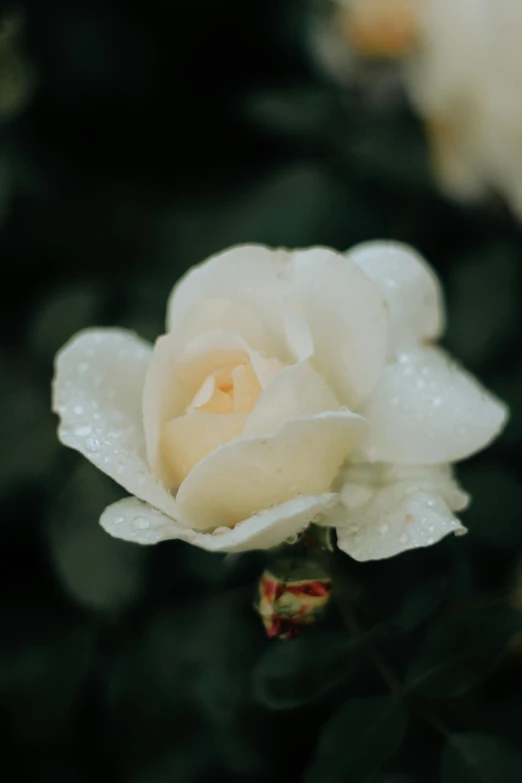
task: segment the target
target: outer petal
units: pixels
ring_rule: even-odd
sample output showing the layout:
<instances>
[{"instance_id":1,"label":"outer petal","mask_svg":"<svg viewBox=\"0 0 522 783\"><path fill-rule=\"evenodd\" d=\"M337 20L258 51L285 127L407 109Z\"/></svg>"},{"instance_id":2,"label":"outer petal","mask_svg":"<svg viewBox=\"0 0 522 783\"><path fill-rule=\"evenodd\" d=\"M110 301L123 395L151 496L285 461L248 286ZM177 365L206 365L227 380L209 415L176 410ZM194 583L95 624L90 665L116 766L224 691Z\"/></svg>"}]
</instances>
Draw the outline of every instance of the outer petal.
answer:
<instances>
[{"instance_id":1,"label":"outer petal","mask_svg":"<svg viewBox=\"0 0 522 783\"><path fill-rule=\"evenodd\" d=\"M435 340L442 334L444 325L444 308L440 284L433 270L423 258L413 249L401 243L378 241L364 243L355 247L346 254L346 258L357 263L382 292L389 305L391 334L390 347L392 354L399 348L404 349L415 345L422 340Z\"/></svg>"},{"instance_id":2,"label":"outer petal","mask_svg":"<svg viewBox=\"0 0 522 783\"><path fill-rule=\"evenodd\" d=\"M366 398L376 386L385 365L388 341L388 316L386 303L380 291L354 262L327 248L314 248L293 253L293 286L301 301L315 346L314 365L326 379L343 404L354 407Z\"/></svg>"},{"instance_id":3,"label":"outer petal","mask_svg":"<svg viewBox=\"0 0 522 783\"><path fill-rule=\"evenodd\" d=\"M284 330L283 320L284 316L283 298L284 289L281 283L288 265L289 254L283 250L273 250L261 245L241 245L215 255L200 265L191 269L175 286L169 299L167 317L167 331L174 331L193 312L199 312L202 318L200 333L209 329L205 306L200 304L205 299L225 298L243 307L241 319L237 308L230 312L229 322L215 323L214 328L234 328L240 330L243 319L260 318L273 342L280 345ZM250 325L244 338L251 339L252 329Z\"/></svg>"},{"instance_id":4,"label":"outer petal","mask_svg":"<svg viewBox=\"0 0 522 783\"><path fill-rule=\"evenodd\" d=\"M218 526L230 527L262 510L288 501L299 495L318 495L328 492L348 454L359 444L366 431L366 422L354 414L340 411L289 421L273 435L237 439L219 448L197 464L180 487L177 496L179 507L195 528L202 529Z\"/></svg>"},{"instance_id":5,"label":"outer petal","mask_svg":"<svg viewBox=\"0 0 522 783\"><path fill-rule=\"evenodd\" d=\"M151 473L147 463L141 410L144 381L151 357L151 347L131 332L111 329L85 331L71 340L58 354L53 389L53 409L62 417L58 435L64 444L81 452L94 464L126 489L168 514L177 515L176 501L157 481Z\"/></svg>"},{"instance_id":6,"label":"outer petal","mask_svg":"<svg viewBox=\"0 0 522 783\"><path fill-rule=\"evenodd\" d=\"M141 544L154 544L166 539L178 539L214 552L241 552L256 549L266 549L279 545L299 532L317 518L331 513L332 508L338 501L338 496L330 493L319 496L303 496L259 513L238 524L232 529L219 529L212 533L203 533L183 527L146 504L142 503L135 498L127 498L108 507L103 513L100 521L103 528L115 537Z\"/></svg>"},{"instance_id":7,"label":"outer petal","mask_svg":"<svg viewBox=\"0 0 522 783\"><path fill-rule=\"evenodd\" d=\"M244 431L245 436L273 433L289 420L313 415L327 411L334 411L339 409L339 404L331 390L306 361L286 368L277 374L264 390L259 399L246 424Z\"/></svg>"},{"instance_id":8,"label":"outer petal","mask_svg":"<svg viewBox=\"0 0 522 783\"><path fill-rule=\"evenodd\" d=\"M400 354L395 362L388 365L377 390L359 412L370 422L370 433L361 450L356 456L359 461L430 464L460 460L484 448L499 432L507 417L507 408L487 391L469 374L460 368L439 348L420 348L411 352Z\"/></svg>"},{"instance_id":9,"label":"outer petal","mask_svg":"<svg viewBox=\"0 0 522 783\"><path fill-rule=\"evenodd\" d=\"M448 466L403 466L402 471L394 471L390 466L379 465L375 466L361 466L361 471L349 469L346 476L347 480L341 494L343 502L337 509L338 547L357 560L362 561L382 559L394 556L406 550L432 545L450 533L463 534L465 529L451 512L467 507L468 498L453 480Z\"/></svg>"},{"instance_id":10,"label":"outer petal","mask_svg":"<svg viewBox=\"0 0 522 783\"><path fill-rule=\"evenodd\" d=\"M228 296L208 297L196 300L183 317L176 317L174 305L175 294L178 287L176 286L169 300L168 313L167 331L174 331L185 343L206 332L217 330L233 330L238 332L252 348L262 351L270 355L274 355L280 352L279 348L282 343L281 334L275 339L260 315L256 313L252 307L232 299ZM180 309L180 313L186 313L184 309Z\"/></svg>"}]
</instances>

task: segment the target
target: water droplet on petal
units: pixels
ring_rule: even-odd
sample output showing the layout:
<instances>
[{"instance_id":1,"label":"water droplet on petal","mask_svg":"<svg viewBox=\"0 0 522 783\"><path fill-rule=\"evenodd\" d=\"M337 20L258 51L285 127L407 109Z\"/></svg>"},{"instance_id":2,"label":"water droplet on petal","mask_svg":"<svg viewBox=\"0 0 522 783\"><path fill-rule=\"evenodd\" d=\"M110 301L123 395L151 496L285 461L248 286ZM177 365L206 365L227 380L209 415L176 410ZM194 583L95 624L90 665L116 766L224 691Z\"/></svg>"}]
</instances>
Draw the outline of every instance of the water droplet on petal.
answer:
<instances>
[{"instance_id":1,"label":"water droplet on petal","mask_svg":"<svg viewBox=\"0 0 522 783\"><path fill-rule=\"evenodd\" d=\"M87 436L91 434L92 430L91 426L87 425L82 425L75 428L74 433L76 436L81 437Z\"/></svg>"}]
</instances>

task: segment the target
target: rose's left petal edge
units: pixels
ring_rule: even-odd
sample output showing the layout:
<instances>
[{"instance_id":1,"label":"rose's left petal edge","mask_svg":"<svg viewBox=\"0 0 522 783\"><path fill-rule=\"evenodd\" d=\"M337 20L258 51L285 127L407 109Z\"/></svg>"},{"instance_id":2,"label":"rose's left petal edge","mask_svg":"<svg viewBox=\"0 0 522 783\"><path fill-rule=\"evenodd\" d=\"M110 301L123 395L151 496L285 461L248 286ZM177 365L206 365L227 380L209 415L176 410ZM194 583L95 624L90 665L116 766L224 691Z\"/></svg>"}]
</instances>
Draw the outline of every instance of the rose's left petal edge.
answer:
<instances>
[{"instance_id":1,"label":"rose's left petal edge","mask_svg":"<svg viewBox=\"0 0 522 783\"><path fill-rule=\"evenodd\" d=\"M146 458L142 419L142 398L145 375L150 362L151 346L132 332L120 329L88 329L74 336L56 355L52 397L53 410L60 416L58 435L63 444L78 451L129 492L143 499L172 516L178 516L176 501L151 473Z\"/></svg>"}]
</instances>

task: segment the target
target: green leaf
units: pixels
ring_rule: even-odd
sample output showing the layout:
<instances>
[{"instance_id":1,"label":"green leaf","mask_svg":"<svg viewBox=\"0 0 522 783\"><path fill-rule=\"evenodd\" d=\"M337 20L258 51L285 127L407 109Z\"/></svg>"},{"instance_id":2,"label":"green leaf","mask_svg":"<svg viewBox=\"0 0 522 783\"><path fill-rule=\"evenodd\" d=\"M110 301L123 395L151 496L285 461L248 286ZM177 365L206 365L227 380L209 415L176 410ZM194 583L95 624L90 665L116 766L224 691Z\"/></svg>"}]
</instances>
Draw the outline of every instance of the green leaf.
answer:
<instances>
[{"instance_id":1,"label":"green leaf","mask_svg":"<svg viewBox=\"0 0 522 783\"><path fill-rule=\"evenodd\" d=\"M508 643L515 633L522 628L522 613L506 605L471 611L447 618L434 627L422 643L417 655L406 674L405 683L407 688L433 698L448 698L460 696L487 678L492 667L505 650Z\"/></svg>"},{"instance_id":2,"label":"green leaf","mask_svg":"<svg viewBox=\"0 0 522 783\"><path fill-rule=\"evenodd\" d=\"M443 751L441 779L442 783L520 783L522 779L522 755L511 745L503 739L483 733L466 733L453 735L448 741Z\"/></svg>"},{"instance_id":3,"label":"green leaf","mask_svg":"<svg viewBox=\"0 0 522 783\"><path fill-rule=\"evenodd\" d=\"M383 764L398 751L402 743L407 723L407 712L403 705L389 696L379 696L363 699L350 699L326 724L319 739L314 759L304 778L305 783L356 783L368 780L369 776L378 771Z\"/></svg>"},{"instance_id":4,"label":"green leaf","mask_svg":"<svg viewBox=\"0 0 522 783\"><path fill-rule=\"evenodd\" d=\"M267 649L253 672L253 691L256 701L267 708L279 710L292 709L321 701L325 697L334 689L348 680L353 673L358 663L358 657L349 638L344 635L330 632L306 633L294 639L286 640L274 640Z\"/></svg>"},{"instance_id":5,"label":"green leaf","mask_svg":"<svg viewBox=\"0 0 522 783\"><path fill-rule=\"evenodd\" d=\"M251 610L250 601L250 591L230 590L211 599L203 601L198 611L194 613L194 631L186 652L196 669L196 676L193 688L194 701L199 704L207 719L222 726L235 721L238 715L251 700L250 685L251 672L263 650L263 646L268 643L261 624Z\"/></svg>"},{"instance_id":6,"label":"green leaf","mask_svg":"<svg viewBox=\"0 0 522 783\"><path fill-rule=\"evenodd\" d=\"M389 630L399 632L408 632L418 627L437 609L441 602L447 586L446 575L436 575L426 578L424 582L419 582L417 586L407 592L395 611L391 612L387 618L379 627L384 631Z\"/></svg>"}]
</instances>

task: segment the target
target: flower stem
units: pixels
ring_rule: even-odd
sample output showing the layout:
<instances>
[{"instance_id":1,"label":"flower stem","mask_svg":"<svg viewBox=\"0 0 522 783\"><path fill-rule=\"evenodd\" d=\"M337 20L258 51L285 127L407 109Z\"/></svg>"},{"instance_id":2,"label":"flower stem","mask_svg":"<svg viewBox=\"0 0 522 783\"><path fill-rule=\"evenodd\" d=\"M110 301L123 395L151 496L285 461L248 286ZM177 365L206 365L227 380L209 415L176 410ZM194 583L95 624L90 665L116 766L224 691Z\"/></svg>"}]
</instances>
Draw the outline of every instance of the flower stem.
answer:
<instances>
[{"instance_id":1,"label":"flower stem","mask_svg":"<svg viewBox=\"0 0 522 783\"><path fill-rule=\"evenodd\" d=\"M358 644L364 647L370 659L391 691L398 696L403 696L403 686L391 667L386 663L368 635L359 623L352 607L352 602L350 598L350 580L339 566L335 554L324 550L316 550L316 556L320 564L330 576L333 586L333 594L347 629Z\"/></svg>"}]
</instances>

